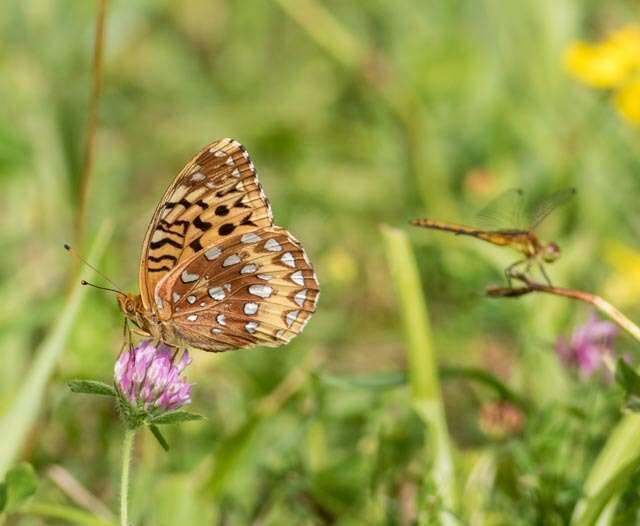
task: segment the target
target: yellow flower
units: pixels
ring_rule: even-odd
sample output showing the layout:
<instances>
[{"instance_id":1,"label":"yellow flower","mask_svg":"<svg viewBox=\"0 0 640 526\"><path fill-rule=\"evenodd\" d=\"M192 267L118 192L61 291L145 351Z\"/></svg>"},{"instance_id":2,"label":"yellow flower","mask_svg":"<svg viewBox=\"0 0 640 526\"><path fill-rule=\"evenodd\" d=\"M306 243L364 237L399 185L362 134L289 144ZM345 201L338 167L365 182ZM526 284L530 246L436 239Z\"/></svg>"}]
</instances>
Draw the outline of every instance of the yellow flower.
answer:
<instances>
[{"instance_id":1,"label":"yellow flower","mask_svg":"<svg viewBox=\"0 0 640 526\"><path fill-rule=\"evenodd\" d=\"M621 62L617 56L612 54L605 50L603 45L592 45L580 42L571 46L567 52L565 60L567 68L572 74L586 84L598 88L611 88L617 86L625 77L627 73L625 65Z\"/></svg>"},{"instance_id":2,"label":"yellow flower","mask_svg":"<svg viewBox=\"0 0 640 526\"><path fill-rule=\"evenodd\" d=\"M640 303L640 251L627 245L616 241L611 241L606 244L604 254L607 261L613 268L615 273L610 276L605 283L604 288L604 296L618 306L623 307Z\"/></svg>"},{"instance_id":3,"label":"yellow flower","mask_svg":"<svg viewBox=\"0 0 640 526\"><path fill-rule=\"evenodd\" d=\"M640 124L640 78L639 78L625 85L618 90L615 96L614 102L617 109L622 116L634 124Z\"/></svg>"},{"instance_id":4,"label":"yellow flower","mask_svg":"<svg viewBox=\"0 0 640 526\"><path fill-rule=\"evenodd\" d=\"M614 32L604 41L592 44L584 42L577 42L568 48L565 57L565 64L568 71L587 85L602 89L610 89L614 91L614 103L618 111L624 118L633 123L640 124L640 26L634 25L629 25Z\"/></svg>"},{"instance_id":5,"label":"yellow flower","mask_svg":"<svg viewBox=\"0 0 640 526\"><path fill-rule=\"evenodd\" d=\"M640 70L640 26L627 26L614 32L605 40L599 43L591 44L583 42L574 43L567 51L565 58L565 63L568 71L588 85L598 88L615 88L625 83L629 77Z\"/></svg>"}]
</instances>

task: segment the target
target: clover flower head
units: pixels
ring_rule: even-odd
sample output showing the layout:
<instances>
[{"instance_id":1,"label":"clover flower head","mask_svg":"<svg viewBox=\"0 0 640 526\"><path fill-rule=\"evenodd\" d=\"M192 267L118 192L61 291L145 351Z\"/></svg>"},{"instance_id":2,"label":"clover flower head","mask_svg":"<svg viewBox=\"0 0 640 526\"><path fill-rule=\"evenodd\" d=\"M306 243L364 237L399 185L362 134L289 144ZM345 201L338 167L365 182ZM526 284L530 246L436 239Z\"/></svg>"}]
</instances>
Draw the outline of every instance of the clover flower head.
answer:
<instances>
[{"instance_id":1,"label":"clover flower head","mask_svg":"<svg viewBox=\"0 0 640 526\"><path fill-rule=\"evenodd\" d=\"M582 325L575 329L569 340L561 336L556 343L556 352L558 356L565 365L577 369L581 377L589 378L603 366L604 356L612 356L615 337L618 332L617 326L610 322L601 320L594 314Z\"/></svg>"},{"instance_id":2,"label":"clover flower head","mask_svg":"<svg viewBox=\"0 0 640 526\"><path fill-rule=\"evenodd\" d=\"M132 349L125 349L117 359L114 369L114 375L115 385L121 396L134 408L148 412L161 412L172 411L191 403L191 392L192 386L181 374L191 362L191 358L186 350L180 356L177 349L161 343L158 347L148 340L142 342Z\"/></svg>"},{"instance_id":3,"label":"clover flower head","mask_svg":"<svg viewBox=\"0 0 640 526\"><path fill-rule=\"evenodd\" d=\"M517 434L524 428L525 422L525 417L523 411L507 400L499 400L486 403L480 408L479 419L479 427L485 434L495 439L501 440Z\"/></svg>"}]
</instances>

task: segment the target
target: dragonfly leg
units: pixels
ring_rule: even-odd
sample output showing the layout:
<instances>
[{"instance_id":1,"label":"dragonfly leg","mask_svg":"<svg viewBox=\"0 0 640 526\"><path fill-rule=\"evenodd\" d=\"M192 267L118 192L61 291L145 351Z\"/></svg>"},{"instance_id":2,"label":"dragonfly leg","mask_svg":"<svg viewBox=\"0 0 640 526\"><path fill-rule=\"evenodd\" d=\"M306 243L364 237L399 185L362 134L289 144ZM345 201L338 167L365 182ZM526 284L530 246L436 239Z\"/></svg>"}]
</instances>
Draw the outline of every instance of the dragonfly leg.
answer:
<instances>
[{"instance_id":1,"label":"dragonfly leg","mask_svg":"<svg viewBox=\"0 0 640 526\"><path fill-rule=\"evenodd\" d=\"M538 267L545 280L550 287L552 287L553 286L549 277L547 274L543 264L539 262L538 263Z\"/></svg>"},{"instance_id":2,"label":"dragonfly leg","mask_svg":"<svg viewBox=\"0 0 640 526\"><path fill-rule=\"evenodd\" d=\"M515 262L508 266L504 271L505 276L507 280L509 289L510 288L512 288L512 279L514 276L514 272L517 267L529 261L528 259L523 259Z\"/></svg>"}]
</instances>

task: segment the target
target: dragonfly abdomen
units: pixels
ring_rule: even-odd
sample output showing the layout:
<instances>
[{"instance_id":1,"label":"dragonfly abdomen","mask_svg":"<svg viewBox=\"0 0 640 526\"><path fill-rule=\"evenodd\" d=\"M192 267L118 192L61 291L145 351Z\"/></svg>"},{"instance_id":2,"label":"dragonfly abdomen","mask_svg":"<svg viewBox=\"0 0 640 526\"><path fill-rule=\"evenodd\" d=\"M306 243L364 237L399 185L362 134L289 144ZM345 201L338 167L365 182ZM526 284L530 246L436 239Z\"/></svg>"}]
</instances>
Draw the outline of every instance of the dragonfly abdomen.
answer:
<instances>
[{"instance_id":1,"label":"dragonfly abdomen","mask_svg":"<svg viewBox=\"0 0 640 526\"><path fill-rule=\"evenodd\" d=\"M500 246L512 246L518 250L524 252L528 251L523 247L529 244L528 235L526 232L518 230L509 231L505 230L497 231L483 230L454 223L435 220L426 218L410 221L413 225L441 231L450 232L456 235L464 235L473 237Z\"/></svg>"},{"instance_id":2,"label":"dragonfly abdomen","mask_svg":"<svg viewBox=\"0 0 640 526\"><path fill-rule=\"evenodd\" d=\"M411 224L422 227L443 231L451 232L457 235L465 235L476 236L483 232L477 229L458 224L424 218L426 219L420 219L412 220Z\"/></svg>"}]
</instances>

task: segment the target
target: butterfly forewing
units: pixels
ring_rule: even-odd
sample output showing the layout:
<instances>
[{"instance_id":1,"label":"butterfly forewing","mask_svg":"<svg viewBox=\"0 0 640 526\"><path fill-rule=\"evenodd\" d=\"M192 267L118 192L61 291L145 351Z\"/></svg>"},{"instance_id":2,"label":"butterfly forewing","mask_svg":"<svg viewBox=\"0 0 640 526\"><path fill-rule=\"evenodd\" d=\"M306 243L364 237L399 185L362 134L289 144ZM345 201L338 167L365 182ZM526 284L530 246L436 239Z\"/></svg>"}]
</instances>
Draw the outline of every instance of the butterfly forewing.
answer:
<instances>
[{"instance_id":1,"label":"butterfly forewing","mask_svg":"<svg viewBox=\"0 0 640 526\"><path fill-rule=\"evenodd\" d=\"M315 308L319 292L316 276L303 248L286 230L278 227L264 227L247 233L228 236L218 244L204 249L173 270L159 285L155 293L161 319L170 318L177 338L201 349L219 351L256 345L276 346L287 342L302 330Z\"/></svg>"},{"instance_id":2,"label":"butterfly forewing","mask_svg":"<svg viewBox=\"0 0 640 526\"><path fill-rule=\"evenodd\" d=\"M245 148L237 140L223 139L207 146L186 165L165 194L155 213L146 235L140 266L140 284L142 299L146 308L151 308L156 286L173 269L207 247L214 246L230 236L239 235L272 224L272 216L269 203L257 179L254 167Z\"/></svg>"}]
</instances>

